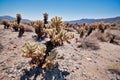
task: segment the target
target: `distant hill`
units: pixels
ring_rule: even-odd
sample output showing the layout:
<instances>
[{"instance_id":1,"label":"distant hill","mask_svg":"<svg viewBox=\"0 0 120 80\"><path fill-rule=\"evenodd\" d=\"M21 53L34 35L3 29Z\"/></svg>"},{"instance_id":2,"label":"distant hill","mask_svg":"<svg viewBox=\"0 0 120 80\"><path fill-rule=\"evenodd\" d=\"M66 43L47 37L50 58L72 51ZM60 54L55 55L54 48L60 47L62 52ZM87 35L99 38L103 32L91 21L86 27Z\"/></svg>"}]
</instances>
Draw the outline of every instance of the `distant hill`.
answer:
<instances>
[{"instance_id":1,"label":"distant hill","mask_svg":"<svg viewBox=\"0 0 120 80\"><path fill-rule=\"evenodd\" d=\"M5 19L9 21L16 20L16 18L9 16L0 16L0 21L4 20ZM31 22L31 20L26 19L22 19L21 22Z\"/></svg>"},{"instance_id":2,"label":"distant hill","mask_svg":"<svg viewBox=\"0 0 120 80\"><path fill-rule=\"evenodd\" d=\"M91 23L98 22L102 21L106 23L113 23L111 22L119 23L120 25L120 16L112 18L97 19L82 19L80 20L68 21L70 23Z\"/></svg>"},{"instance_id":3,"label":"distant hill","mask_svg":"<svg viewBox=\"0 0 120 80\"><path fill-rule=\"evenodd\" d=\"M91 23L98 22L102 21L106 23L113 23L111 22L119 23L120 25L120 16L112 18L96 19L85 19L75 20L69 21L65 21L66 24L66 22L73 23ZM16 18L9 16L0 16L0 21L3 21L1 20L6 19L10 21L17 19ZM22 19L21 23L22 22L31 22L31 20L27 19Z\"/></svg>"}]
</instances>

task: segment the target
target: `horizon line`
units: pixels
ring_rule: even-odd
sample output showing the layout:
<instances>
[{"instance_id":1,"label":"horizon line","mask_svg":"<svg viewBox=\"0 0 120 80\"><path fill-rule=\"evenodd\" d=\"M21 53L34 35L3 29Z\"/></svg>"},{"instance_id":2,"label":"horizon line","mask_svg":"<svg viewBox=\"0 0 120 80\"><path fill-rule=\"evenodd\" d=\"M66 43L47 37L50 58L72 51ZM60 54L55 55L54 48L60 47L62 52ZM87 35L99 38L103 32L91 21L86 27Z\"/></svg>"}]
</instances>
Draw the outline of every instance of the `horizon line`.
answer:
<instances>
[{"instance_id":1,"label":"horizon line","mask_svg":"<svg viewBox=\"0 0 120 80\"><path fill-rule=\"evenodd\" d=\"M104 17L94 18L83 18L70 20L62 20L65 21L72 21L85 19L102 19L115 18L120 17L120 15L117 16L108 17ZM40 19L33 20L28 18L23 18L21 19L26 19L32 21L33 21L42 20ZM9 15L0 15L1 17L6 16L7 16L11 17L16 18L16 17ZM49 20L48 20L49 22L52 18ZM62 18L63 18L63 17L62 16Z\"/></svg>"}]
</instances>

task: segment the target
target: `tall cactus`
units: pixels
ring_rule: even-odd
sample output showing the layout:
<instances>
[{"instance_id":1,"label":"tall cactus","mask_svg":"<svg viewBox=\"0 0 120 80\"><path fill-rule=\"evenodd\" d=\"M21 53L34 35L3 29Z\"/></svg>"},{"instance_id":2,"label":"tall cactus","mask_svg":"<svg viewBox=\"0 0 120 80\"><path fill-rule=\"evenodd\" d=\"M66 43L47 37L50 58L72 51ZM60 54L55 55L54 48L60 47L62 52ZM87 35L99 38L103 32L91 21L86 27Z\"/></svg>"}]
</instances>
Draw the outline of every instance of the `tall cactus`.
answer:
<instances>
[{"instance_id":1,"label":"tall cactus","mask_svg":"<svg viewBox=\"0 0 120 80\"><path fill-rule=\"evenodd\" d=\"M20 24L21 18L21 14L16 14L17 22L18 26Z\"/></svg>"},{"instance_id":2,"label":"tall cactus","mask_svg":"<svg viewBox=\"0 0 120 80\"><path fill-rule=\"evenodd\" d=\"M48 18L48 13L45 13L43 14L44 18L44 24L48 24L48 20L47 22Z\"/></svg>"}]
</instances>

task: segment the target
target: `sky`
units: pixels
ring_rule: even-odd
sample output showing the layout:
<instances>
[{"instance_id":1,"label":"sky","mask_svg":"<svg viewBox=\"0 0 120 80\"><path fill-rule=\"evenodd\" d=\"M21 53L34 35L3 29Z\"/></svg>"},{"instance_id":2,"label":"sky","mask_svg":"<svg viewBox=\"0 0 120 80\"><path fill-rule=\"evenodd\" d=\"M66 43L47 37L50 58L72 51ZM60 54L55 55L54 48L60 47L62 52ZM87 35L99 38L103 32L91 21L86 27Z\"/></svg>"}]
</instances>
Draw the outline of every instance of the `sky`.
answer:
<instances>
[{"instance_id":1,"label":"sky","mask_svg":"<svg viewBox=\"0 0 120 80\"><path fill-rule=\"evenodd\" d=\"M21 17L25 19L36 20L43 20L43 13L47 12L49 15L49 20L54 17L56 16L60 16L65 21L76 20L84 18L95 18L93 19L102 18L106 18L120 16L120 0L0 0L0 16L11 15L9 16L16 17L16 14L19 13L23 16Z\"/></svg>"}]
</instances>

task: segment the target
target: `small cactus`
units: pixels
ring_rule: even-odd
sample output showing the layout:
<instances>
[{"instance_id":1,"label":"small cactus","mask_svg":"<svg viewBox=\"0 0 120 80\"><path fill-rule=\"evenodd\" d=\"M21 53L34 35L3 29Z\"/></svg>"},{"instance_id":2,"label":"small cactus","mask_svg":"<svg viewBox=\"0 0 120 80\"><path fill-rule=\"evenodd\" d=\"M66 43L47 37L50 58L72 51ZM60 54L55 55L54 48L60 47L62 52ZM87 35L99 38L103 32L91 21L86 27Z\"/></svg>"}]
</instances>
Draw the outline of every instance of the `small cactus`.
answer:
<instances>
[{"instance_id":1,"label":"small cactus","mask_svg":"<svg viewBox=\"0 0 120 80\"><path fill-rule=\"evenodd\" d=\"M82 27L79 32L80 34L80 38L83 38L84 34L85 36L85 31Z\"/></svg>"},{"instance_id":2,"label":"small cactus","mask_svg":"<svg viewBox=\"0 0 120 80\"><path fill-rule=\"evenodd\" d=\"M22 37L22 35L23 35L25 30L24 25L19 25L20 30L19 31L18 37Z\"/></svg>"},{"instance_id":3,"label":"small cactus","mask_svg":"<svg viewBox=\"0 0 120 80\"><path fill-rule=\"evenodd\" d=\"M43 22L42 21L38 21L34 24L35 32L36 33L38 38L37 39L43 38L45 33L43 27Z\"/></svg>"},{"instance_id":4,"label":"small cactus","mask_svg":"<svg viewBox=\"0 0 120 80\"><path fill-rule=\"evenodd\" d=\"M102 22L101 21L98 25L98 29L99 29L101 33L104 33L104 23Z\"/></svg>"},{"instance_id":5,"label":"small cactus","mask_svg":"<svg viewBox=\"0 0 120 80\"><path fill-rule=\"evenodd\" d=\"M18 25L15 20L12 25L12 28L15 29L13 30L17 32L18 30Z\"/></svg>"}]
</instances>

